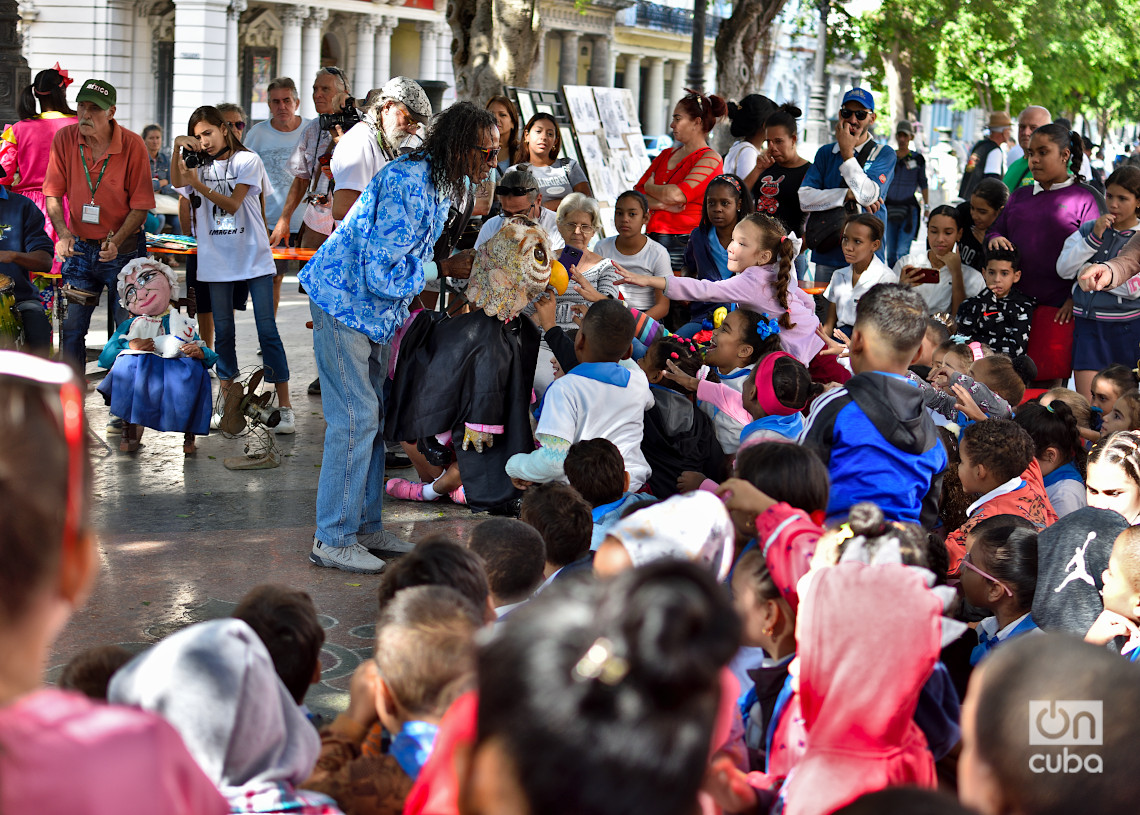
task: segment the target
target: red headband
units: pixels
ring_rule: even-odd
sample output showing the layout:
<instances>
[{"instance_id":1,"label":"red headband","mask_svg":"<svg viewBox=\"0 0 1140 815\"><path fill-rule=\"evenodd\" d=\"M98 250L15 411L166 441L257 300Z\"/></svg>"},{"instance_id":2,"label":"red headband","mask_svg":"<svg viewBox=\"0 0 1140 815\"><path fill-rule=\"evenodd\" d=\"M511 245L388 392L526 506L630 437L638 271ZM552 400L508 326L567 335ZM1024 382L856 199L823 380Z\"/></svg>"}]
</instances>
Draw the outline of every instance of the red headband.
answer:
<instances>
[{"instance_id":1,"label":"red headband","mask_svg":"<svg viewBox=\"0 0 1140 815\"><path fill-rule=\"evenodd\" d=\"M766 415L786 416L799 412L797 408L787 406L780 402L774 393L772 387L772 375L776 361L781 358L795 358L786 352L779 351L767 355L759 362L755 379L757 402Z\"/></svg>"}]
</instances>

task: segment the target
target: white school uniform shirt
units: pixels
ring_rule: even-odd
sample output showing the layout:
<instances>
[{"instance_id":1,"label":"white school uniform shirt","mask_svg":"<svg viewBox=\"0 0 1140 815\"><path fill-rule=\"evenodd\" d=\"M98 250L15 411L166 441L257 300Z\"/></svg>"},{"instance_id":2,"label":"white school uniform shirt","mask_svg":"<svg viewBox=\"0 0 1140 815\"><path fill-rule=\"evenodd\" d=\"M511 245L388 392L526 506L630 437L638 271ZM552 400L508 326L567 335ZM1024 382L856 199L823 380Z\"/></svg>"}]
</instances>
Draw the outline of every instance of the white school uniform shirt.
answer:
<instances>
[{"instance_id":1,"label":"white school uniform shirt","mask_svg":"<svg viewBox=\"0 0 1140 815\"><path fill-rule=\"evenodd\" d=\"M243 149L228 159L217 161L198 170L200 180L215 191L231 197L237 185L245 184L250 187L237 212L232 216L203 197L198 207L191 210L194 219L198 258L198 279L204 282L227 282L251 279L276 273L259 199L260 192L272 193L261 159L256 153ZM189 186L178 187L179 194L189 199L194 190Z\"/></svg>"},{"instance_id":2,"label":"white school uniform shirt","mask_svg":"<svg viewBox=\"0 0 1140 815\"><path fill-rule=\"evenodd\" d=\"M940 313L949 312L952 302L952 276L948 267L944 264L939 270L939 284L921 284L914 287L914 291L922 295L930 313ZM968 265L962 263L962 274L966 298L975 297L986 287L985 279L979 271ZM932 268L926 251L911 252L896 262L893 270L896 280L900 279L902 270L908 266L920 268Z\"/></svg>"},{"instance_id":3,"label":"white school uniform shirt","mask_svg":"<svg viewBox=\"0 0 1140 815\"><path fill-rule=\"evenodd\" d=\"M572 443L595 438L607 438L619 449L630 477L629 492L636 492L644 485L651 473L651 469L641 450L644 426L644 412L653 407L654 401L645 374L639 369L630 371L630 378L625 388L570 374L560 377L547 389L536 433L567 439Z\"/></svg>"},{"instance_id":4,"label":"white school uniform shirt","mask_svg":"<svg viewBox=\"0 0 1140 815\"><path fill-rule=\"evenodd\" d=\"M867 268L862 274L857 285L853 285L853 271L850 265L835 271L831 281L824 293L825 298L836 305L838 327L854 325L856 314L856 305L860 297L878 283L898 283L899 277L877 256L873 256Z\"/></svg>"},{"instance_id":5,"label":"white school uniform shirt","mask_svg":"<svg viewBox=\"0 0 1140 815\"><path fill-rule=\"evenodd\" d=\"M755 169L759 156L759 152L753 144L745 138L732 143L723 160L723 174L735 174L742 180Z\"/></svg>"},{"instance_id":6,"label":"white school uniform shirt","mask_svg":"<svg viewBox=\"0 0 1140 815\"><path fill-rule=\"evenodd\" d=\"M617 236L600 240L594 248L595 253L611 260L631 272L668 279L673 276L670 256L664 246L648 237L644 247L634 255L623 254L616 247ZM619 284L619 288L628 306L644 311L652 307L655 302L655 289L629 284Z\"/></svg>"}]
</instances>

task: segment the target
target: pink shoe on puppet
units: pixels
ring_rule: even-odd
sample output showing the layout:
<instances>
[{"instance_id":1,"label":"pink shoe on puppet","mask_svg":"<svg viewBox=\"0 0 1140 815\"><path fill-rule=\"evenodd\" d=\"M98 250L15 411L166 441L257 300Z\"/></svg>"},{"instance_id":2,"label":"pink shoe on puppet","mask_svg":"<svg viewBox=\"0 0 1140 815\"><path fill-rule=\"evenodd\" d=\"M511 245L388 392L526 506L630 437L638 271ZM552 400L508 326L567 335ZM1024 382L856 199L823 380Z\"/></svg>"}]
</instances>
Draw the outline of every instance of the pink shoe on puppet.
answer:
<instances>
[{"instance_id":1,"label":"pink shoe on puppet","mask_svg":"<svg viewBox=\"0 0 1140 815\"><path fill-rule=\"evenodd\" d=\"M453 503L461 505L467 505L464 489L461 484L459 487L449 493L448 496Z\"/></svg>"},{"instance_id":2,"label":"pink shoe on puppet","mask_svg":"<svg viewBox=\"0 0 1140 815\"><path fill-rule=\"evenodd\" d=\"M393 478L386 481L385 491L388 495L401 500L418 501L425 501L424 494L424 484L401 478Z\"/></svg>"}]
</instances>

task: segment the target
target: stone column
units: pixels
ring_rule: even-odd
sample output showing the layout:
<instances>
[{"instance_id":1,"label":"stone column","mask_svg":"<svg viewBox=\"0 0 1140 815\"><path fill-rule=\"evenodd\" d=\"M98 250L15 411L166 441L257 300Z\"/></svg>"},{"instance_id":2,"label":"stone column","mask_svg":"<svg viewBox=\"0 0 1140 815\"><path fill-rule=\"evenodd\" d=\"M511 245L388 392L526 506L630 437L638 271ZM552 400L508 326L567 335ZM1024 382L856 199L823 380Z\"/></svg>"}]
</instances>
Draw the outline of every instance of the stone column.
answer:
<instances>
[{"instance_id":1,"label":"stone column","mask_svg":"<svg viewBox=\"0 0 1140 815\"><path fill-rule=\"evenodd\" d=\"M226 40L226 16L229 4L223 0L176 0L174 32L175 36L174 85L172 104L172 128L181 133L192 112L201 105L216 103L225 86Z\"/></svg>"},{"instance_id":2,"label":"stone column","mask_svg":"<svg viewBox=\"0 0 1140 815\"><path fill-rule=\"evenodd\" d=\"M391 77L391 38L397 23L396 18L384 16L378 19L374 34L374 73L371 87L380 89Z\"/></svg>"},{"instance_id":3,"label":"stone column","mask_svg":"<svg viewBox=\"0 0 1140 815\"><path fill-rule=\"evenodd\" d=\"M575 31L562 31L561 36L561 45L559 75L559 85L578 85L578 78L579 45L580 35Z\"/></svg>"},{"instance_id":4,"label":"stone column","mask_svg":"<svg viewBox=\"0 0 1140 815\"><path fill-rule=\"evenodd\" d=\"M680 100L684 93L685 84L688 65L686 61L678 59L676 60L671 60L672 76L671 98L669 101L670 106L674 106Z\"/></svg>"},{"instance_id":5,"label":"stone column","mask_svg":"<svg viewBox=\"0 0 1140 815\"><path fill-rule=\"evenodd\" d=\"M240 16L247 8L247 0L232 0L227 13L225 71L225 82L224 95L225 101L239 104L241 66L239 58L239 30L238 25Z\"/></svg>"},{"instance_id":6,"label":"stone column","mask_svg":"<svg viewBox=\"0 0 1140 815\"><path fill-rule=\"evenodd\" d=\"M298 96L304 96L306 83L301 74L302 32L302 24L308 13L308 8L301 6L280 6L277 12L283 26L281 56L279 70L282 76L293 79L298 89Z\"/></svg>"},{"instance_id":7,"label":"stone column","mask_svg":"<svg viewBox=\"0 0 1140 815\"><path fill-rule=\"evenodd\" d=\"M436 79L446 82L448 86L443 93L443 99L441 107L447 107L455 101L455 82L451 48L453 40L453 33L451 27L445 20L437 24L437 68Z\"/></svg>"},{"instance_id":8,"label":"stone column","mask_svg":"<svg viewBox=\"0 0 1140 815\"><path fill-rule=\"evenodd\" d=\"M611 67L612 63L610 54L611 50L609 37L600 36L593 39L590 67L588 77L588 84L592 86L613 87L614 79L614 73Z\"/></svg>"},{"instance_id":9,"label":"stone column","mask_svg":"<svg viewBox=\"0 0 1140 815\"><path fill-rule=\"evenodd\" d=\"M374 87L373 82L375 71L375 32L377 21L375 17L369 14L359 16L357 23L357 35L356 60L353 86L355 95L362 99L366 98L369 90Z\"/></svg>"},{"instance_id":10,"label":"stone column","mask_svg":"<svg viewBox=\"0 0 1140 815\"><path fill-rule=\"evenodd\" d=\"M419 75L416 79L427 80L435 80L437 76L437 46L438 35L435 22L424 21L416 24L416 28L420 35L420 48Z\"/></svg>"},{"instance_id":11,"label":"stone column","mask_svg":"<svg viewBox=\"0 0 1140 815\"><path fill-rule=\"evenodd\" d=\"M635 110L640 110L640 65L641 57L636 54L625 54L625 67L623 87L630 90L632 92ZM643 128L643 132L647 135L658 135L650 133Z\"/></svg>"},{"instance_id":12,"label":"stone column","mask_svg":"<svg viewBox=\"0 0 1140 815\"><path fill-rule=\"evenodd\" d=\"M317 114L313 104L310 88L320 67L322 28L329 16L328 8L313 6L304 23L302 40L301 63L301 79L296 82L301 99L300 115L306 118L314 118Z\"/></svg>"},{"instance_id":13,"label":"stone column","mask_svg":"<svg viewBox=\"0 0 1140 815\"><path fill-rule=\"evenodd\" d=\"M649 57L648 62L648 70L645 105L645 117L643 121L645 132L651 135L657 135L665 132L664 113L664 59L660 57Z\"/></svg>"}]
</instances>

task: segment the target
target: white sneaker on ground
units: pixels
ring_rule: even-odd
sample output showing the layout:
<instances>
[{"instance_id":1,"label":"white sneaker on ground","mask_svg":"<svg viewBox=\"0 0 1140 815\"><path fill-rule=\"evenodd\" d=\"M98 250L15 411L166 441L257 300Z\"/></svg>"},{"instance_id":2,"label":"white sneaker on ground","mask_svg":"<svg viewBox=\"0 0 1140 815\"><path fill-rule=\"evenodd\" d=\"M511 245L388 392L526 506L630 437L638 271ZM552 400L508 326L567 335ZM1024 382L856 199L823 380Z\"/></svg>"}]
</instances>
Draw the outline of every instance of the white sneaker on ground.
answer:
<instances>
[{"instance_id":1,"label":"white sneaker on ground","mask_svg":"<svg viewBox=\"0 0 1140 815\"><path fill-rule=\"evenodd\" d=\"M221 422L223 417L222 414L214 413L211 417L210 425L210 429L215 431L220 429Z\"/></svg>"},{"instance_id":2,"label":"white sneaker on ground","mask_svg":"<svg viewBox=\"0 0 1140 815\"><path fill-rule=\"evenodd\" d=\"M378 574L385 568L385 562L371 554L362 546L358 543L347 547L336 547L326 546L314 537L314 544L309 556L310 562L316 566L335 568L350 572L364 574Z\"/></svg>"},{"instance_id":3,"label":"white sneaker on ground","mask_svg":"<svg viewBox=\"0 0 1140 815\"><path fill-rule=\"evenodd\" d=\"M106 435L120 435L123 430L124 423L123 419L112 415L109 420L106 426Z\"/></svg>"},{"instance_id":4,"label":"white sneaker on ground","mask_svg":"<svg viewBox=\"0 0 1140 815\"><path fill-rule=\"evenodd\" d=\"M375 532L357 536L358 544L374 554L397 555L409 553L415 548L415 544L401 539L387 530L383 529Z\"/></svg>"},{"instance_id":5,"label":"white sneaker on ground","mask_svg":"<svg viewBox=\"0 0 1140 815\"><path fill-rule=\"evenodd\" d=\"M274 432L278 434L294 434L296 431L295 418L295 414L292 408L283 407L279 409L281 419L278 425L274 428Z\"/></svg>"}]
</instances>

